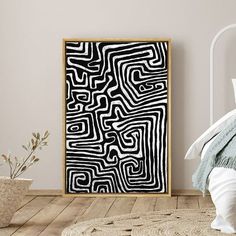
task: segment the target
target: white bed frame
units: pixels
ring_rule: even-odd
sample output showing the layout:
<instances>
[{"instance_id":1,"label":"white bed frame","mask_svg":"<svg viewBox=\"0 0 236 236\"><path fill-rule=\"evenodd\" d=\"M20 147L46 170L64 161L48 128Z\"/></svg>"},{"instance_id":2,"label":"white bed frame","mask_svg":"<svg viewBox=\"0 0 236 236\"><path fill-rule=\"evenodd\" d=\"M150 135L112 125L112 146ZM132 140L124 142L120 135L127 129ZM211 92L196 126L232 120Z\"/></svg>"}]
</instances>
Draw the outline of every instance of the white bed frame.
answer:
<instances>
[{"instance_id":1,"label":"white bed frame","mask_svg":"<svg viewBox=\"0 0 236 236\"><path fill-rule=\"evenodd\" d=\"M210 50L210 126L213 124L214 120L214 50L216 43L222 34L231 29L236 28L236 24L231 24L227 26L226 26L223 28L216 34L211 43Z\"/></svg>"}]
</instances>

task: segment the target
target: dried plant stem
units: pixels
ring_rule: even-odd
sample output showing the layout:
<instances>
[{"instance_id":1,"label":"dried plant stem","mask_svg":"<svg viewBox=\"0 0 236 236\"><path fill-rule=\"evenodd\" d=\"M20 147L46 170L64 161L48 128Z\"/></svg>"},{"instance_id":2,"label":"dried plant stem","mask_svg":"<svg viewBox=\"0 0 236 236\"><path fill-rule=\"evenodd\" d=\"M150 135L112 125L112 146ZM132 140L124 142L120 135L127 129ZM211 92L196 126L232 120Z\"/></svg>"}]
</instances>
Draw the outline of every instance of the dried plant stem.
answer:
<instances>
[{"instance_id":1,"label":"dried plant stem","mask_svg":"<svg viewBox=\"0 0 236 236\"><path fill-rule=\"evenodd\" d=\"M28 144L29 145L22 145L22 146L27 152L27 157L18 159L15 155L14 159L9 153L8 155L2 154L0 157L9 167L9 174L11 179L17 178L19 176L23 173L31 166L35 163L39 161L39 158L36 158L35 153L39 148L40 150L45 146L47 146L47 139L49 135L49 131L46 131L42 137L39 133L32 133L33 136Z\"/></svg>"},{"instance_id":2,"label":"dried plant stem","mask_svg":"<svg viewBox=\"0 0 236 236\"><path fill-rule=\"evenodd\" d=\"M21 171L24 166L27 162L28 160L34 153L40 145L41 144L43 140L41 140L35 148L33 147L30 153L27 157L19 167L15 174L14 174L12 178L16 178L23 173L26 169L23 171Z\"/></svg>"},{"instance_id":3,"label":"dried plant stem","mask_svg":"<svg viewBox=\"0 0 236 236\"><path fill-rule=\"evenodd\" d=\"M10 178L12 178L13 173L12 172L12 168L11 163L9 163L10 171Z\"/></svg>"},{"instance_id":4,"label":"dried plant stem","mask_svg":"<svg viewBox=\"0 0 236 236\"><path fill-rule=\"evenodd\" d=\"M22 164L21 164L16 172L16 174L15 172L11 178L12 178L12 179L17 177L23 172L19 173L20 171L28 160L32 155L33 154L35 150L32 150L28 156L27 157Z\"/></svg>"},{"instance_id":5,"label":"dried plant stem","mask_svg":"<svg viewBox=\"0 0 236 236\"><path fill-rule=\"evenodd\" d=\"M11 180L13 177L14 173L16 170L17 166L17 162L15 162L15 165L11 175L10 176Z\"/></svg>"}]
</instances>

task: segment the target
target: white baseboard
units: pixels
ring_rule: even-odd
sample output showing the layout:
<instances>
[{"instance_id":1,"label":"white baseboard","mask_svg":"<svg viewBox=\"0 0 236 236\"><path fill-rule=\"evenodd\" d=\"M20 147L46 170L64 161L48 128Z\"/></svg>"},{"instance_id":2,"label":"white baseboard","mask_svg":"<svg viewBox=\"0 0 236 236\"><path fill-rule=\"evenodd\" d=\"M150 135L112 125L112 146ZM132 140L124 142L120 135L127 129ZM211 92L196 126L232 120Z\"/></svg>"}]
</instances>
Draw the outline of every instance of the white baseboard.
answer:
<instances>
[{"instance_id":1,"label":"white baseboard","mask_svg":"<svg viewBox=\"0 0 236 236\"><path fill-rule=\"evenodd\" d=\"M179 190L181 189L175 189L177 190L172 190L172 196L201 196L204 194L201 191L193 189L185 189ZM210 194L207 190L206 195L210 195Z\"/></svg>"}]
</instances>

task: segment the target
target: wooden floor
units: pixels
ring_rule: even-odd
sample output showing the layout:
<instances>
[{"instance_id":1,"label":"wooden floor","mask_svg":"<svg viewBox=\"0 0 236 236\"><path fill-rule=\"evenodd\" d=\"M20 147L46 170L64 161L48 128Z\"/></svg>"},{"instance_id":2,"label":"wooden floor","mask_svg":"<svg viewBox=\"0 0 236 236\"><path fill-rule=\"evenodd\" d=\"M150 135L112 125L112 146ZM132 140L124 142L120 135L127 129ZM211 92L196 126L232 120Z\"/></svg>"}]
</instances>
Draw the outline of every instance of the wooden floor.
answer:
<instances>
[{"instance_id":1,"label":"wooden floor","mask_svg":"<svg viewBox=\"0 0 236 236\"><path fill-rule=\"evenodd\" d=\"M20 235L29 236L34 236L38 235L43 236L60 235L62 230L67 226L73 223L84 220L101 217L105 217L119 215L129 213L135 213L160 210L165 209L183 209L189 208L193 209L214 207L213 206L210 196L204 198L200 196L182 196L167 198L141 198L143 197L135 198L132 197L128 198L119 198L121 197L113 198L68 198L49 196L26 196L21 206L14 216L11 224L9 227L0 229L0 236L5 236L12 235L16 236Z\"/></svg>"}]
</instances>

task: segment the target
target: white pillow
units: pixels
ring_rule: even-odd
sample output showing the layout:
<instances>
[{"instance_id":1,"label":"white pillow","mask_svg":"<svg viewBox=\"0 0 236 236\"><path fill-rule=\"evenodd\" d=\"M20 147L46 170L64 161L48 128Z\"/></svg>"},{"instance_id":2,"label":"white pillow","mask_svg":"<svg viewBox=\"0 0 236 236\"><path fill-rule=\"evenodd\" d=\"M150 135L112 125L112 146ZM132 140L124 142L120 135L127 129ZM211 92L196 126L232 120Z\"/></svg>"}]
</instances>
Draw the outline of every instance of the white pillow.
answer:
<instances>
[{"instance_id":1,"label":"white pillow","mask_svg":"<svg viewBox=\"0 0 236 236\"><path fill-rule=\"evenodd\" d=\"M215 139L217 136L216 134L216 136L206 143L203 148L201 152L201 159L202 161L205 157L207 151L211 144Z\"/></svg>"},{"instance_id":2,"label":"white pillow","mask_svg":"<svg viewBox=\"0 0 236 236\"><path fill-rule=\"evenodd\" d=\"M216 122L203 133L190 147L187 152L185 156L185 159L193 159L201 156L201 152L205 144L210 140L217 134L226 126L231 123L235 118L236 120L236 108L225 115Z\"/></svg>"}]
</instances>

